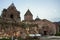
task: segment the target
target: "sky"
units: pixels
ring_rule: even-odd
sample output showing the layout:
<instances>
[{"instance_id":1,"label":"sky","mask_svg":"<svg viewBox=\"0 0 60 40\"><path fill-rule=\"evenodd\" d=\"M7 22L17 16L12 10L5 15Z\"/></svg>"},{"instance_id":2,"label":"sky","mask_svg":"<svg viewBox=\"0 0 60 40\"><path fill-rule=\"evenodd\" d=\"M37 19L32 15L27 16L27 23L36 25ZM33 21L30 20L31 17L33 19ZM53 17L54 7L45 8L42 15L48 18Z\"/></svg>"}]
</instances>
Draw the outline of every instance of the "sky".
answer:
<instances>
[{"instance_id":1,"label":"sky","mask_svg":"<svg viewBox=\"0 0 60 40\"><path fill-rule=\"evenodd\" d=\"M51 21L54 22L60 21L60 0L0 0L0 16L1 14L3 9L6 8L7 9L13 2L15 6L18 11L20 11L20 15L22 20L24 19L24 15L28 9L30 10L33 15L33 19L35 19L37 16L41 19L46 19Z\"/></svg>"}]
</instances>

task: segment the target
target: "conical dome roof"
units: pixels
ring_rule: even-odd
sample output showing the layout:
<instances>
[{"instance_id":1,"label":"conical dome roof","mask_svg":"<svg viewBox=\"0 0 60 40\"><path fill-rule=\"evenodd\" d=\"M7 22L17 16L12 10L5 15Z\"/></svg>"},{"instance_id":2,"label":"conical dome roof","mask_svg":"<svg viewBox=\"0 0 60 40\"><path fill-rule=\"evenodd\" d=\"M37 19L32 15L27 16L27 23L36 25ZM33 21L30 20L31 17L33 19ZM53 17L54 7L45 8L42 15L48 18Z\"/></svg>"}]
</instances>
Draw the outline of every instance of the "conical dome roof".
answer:
<instances>
[{"instance_id":1,"label":"conical dome roof","mask_svg":"<svg viewBox=\"0 0 60 40\"><path fill-rule=\"evenodd\" d=\"M29 15L33 16L32 15L32 14L29 9L28 9L24 16Z\"/></svg>"},{"instance_id":2,"label":"conical dome roof","mask_svg":"<svg viewBox=\"0 0 60 40\"><path fill-rule=\"evenodd\" d=\"M36 21L40 21L40 18L37 16L35 20Z\"/></svg>"}]
</instances>

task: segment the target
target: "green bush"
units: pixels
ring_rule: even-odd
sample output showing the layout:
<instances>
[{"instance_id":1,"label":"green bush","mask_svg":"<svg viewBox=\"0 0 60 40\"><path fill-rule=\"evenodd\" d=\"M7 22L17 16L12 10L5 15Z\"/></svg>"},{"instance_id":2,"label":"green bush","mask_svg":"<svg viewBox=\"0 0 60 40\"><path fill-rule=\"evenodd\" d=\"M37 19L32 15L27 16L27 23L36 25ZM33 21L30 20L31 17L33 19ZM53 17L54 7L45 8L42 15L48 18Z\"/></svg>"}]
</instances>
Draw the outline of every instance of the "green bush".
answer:
<instances>
[{"instance_id":1,"label":"green bush","mask_svg":"<svg viewBox=\"0 0 60 40\"><path fill-rule=\"evenodd\" d=\"M25 40L23 38L19 37L18 40Z\"/></svg>"},{"instance_id":2,"label":"green bush","mask_svg":"<svg viewBox=\"0 0 60 40\"><path fill-rule=\"evenodd\" d=\"M3 38L4 39L0 39L1 40L9 40L11 39L7 39Z\"/></svg>"},{"instance_id":3,"label":"green bush","mask_svg":"<svg viewBox=\"0 0 60 40\"><path fill-rule=\"evenodd\" d=\"M54 35L56 36L60 36L60 32L59 32Z\"/></svg>"},{"instance_id":4,"label":"green bush","mask_svg":"<svg viewBox=\"0 0 60 40\"><path fill-rule=\"evenodd\" d=\"M4 38L0 39L1 40L11 40L11 38L5 39L7 38Z\"/></svg>"}]
</instances>

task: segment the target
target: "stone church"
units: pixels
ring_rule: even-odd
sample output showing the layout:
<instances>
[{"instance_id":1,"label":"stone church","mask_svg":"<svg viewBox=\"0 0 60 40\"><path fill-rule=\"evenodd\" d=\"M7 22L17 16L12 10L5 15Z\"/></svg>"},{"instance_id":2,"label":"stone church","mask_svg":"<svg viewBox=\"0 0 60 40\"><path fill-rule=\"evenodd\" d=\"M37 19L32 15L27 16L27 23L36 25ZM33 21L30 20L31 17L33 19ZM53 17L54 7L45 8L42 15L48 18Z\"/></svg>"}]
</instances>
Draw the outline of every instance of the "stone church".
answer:
<instances>
[{"instance_id":1,"label":"stone church","mask_svg":"<svg viewBox=\"0 0 60 40\"><path fill-rule=\"evenodd\" d=\"M10 19L14 21L20 21L20 12L18 11L17 10L13 3L6 9L3 9L2 13L1 17L2 15L2 19L3 18L6 20Z\"/></svg>"},{"instance_id":2,"label":"stone church","mask_svg":"<svg viewBox=\"0 0 60 40\"><path fill-rule=\"evenodd\" d=\"M40 19L37 15L36 19L33 19L33 15L28 8L27 12L24 14L24 20L21 21L20 13L16 8L13 2L7 9L3 9L0 19L0 36L4 35L7 36L13 36L11 35L16 36L18 35L19 36L25 35L23 34L27 35L25 34L36 34L49 35L55 35L56 33L56 27L54 23L46 19Z\"/></svg>"}]
</instances>

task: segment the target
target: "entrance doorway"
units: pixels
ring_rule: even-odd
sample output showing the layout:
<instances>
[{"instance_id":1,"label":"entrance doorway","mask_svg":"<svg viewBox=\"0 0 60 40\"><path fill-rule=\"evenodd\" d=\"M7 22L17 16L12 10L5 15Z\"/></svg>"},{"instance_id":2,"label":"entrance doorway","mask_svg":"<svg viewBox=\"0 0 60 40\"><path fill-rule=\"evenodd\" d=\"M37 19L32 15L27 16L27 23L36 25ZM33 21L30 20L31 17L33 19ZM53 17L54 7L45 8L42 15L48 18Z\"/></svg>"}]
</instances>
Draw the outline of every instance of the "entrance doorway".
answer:
<instances>
[{"instance_id":1,"label":"entrance doorway","mask_svg":"<svg viewBox=\"0 0 60 40\"><path fill-rule=\"evenodd\" d=\"M47 35L47 31L44 31L44 35Z\"/></svg>"},{"instance_id":2,"label":"entrance doorway","mask_svg":"<svg viewBox=\"0 0 60 40\"><path fill-rule=\"evenodd\" d=\"M14 19L13 18L13 15L11 13L10 18Z\"/></svg>"}]
</instances>

